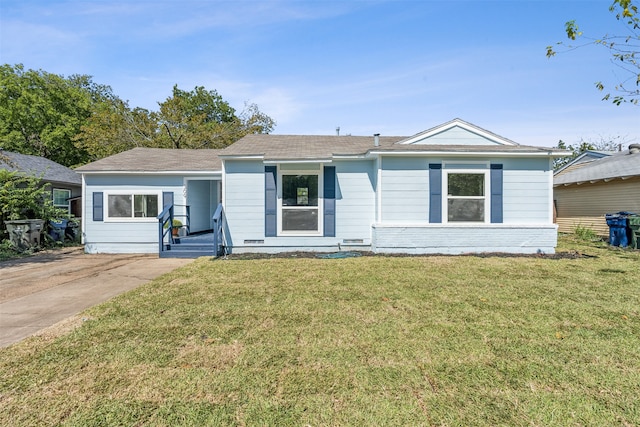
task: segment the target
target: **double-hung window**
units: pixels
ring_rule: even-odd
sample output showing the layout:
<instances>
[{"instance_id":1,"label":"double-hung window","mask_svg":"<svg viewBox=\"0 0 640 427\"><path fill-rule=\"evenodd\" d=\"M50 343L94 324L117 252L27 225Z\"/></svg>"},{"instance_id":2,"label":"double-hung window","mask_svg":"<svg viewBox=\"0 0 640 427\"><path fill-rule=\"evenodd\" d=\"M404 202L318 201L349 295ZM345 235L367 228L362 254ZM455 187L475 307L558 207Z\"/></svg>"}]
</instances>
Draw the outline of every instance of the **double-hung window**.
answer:
<instances>
[{"instance_id":1,"label":"double-hung window","mask_svg":"<svg viewBox=\"0 0 640 427\"><path fill-rule=\"evenodd\" d=\"M279 201L280 215L278 215L280 234L311 235L319 235L322 231L322 222L320 218L322 199L319 195L321 186L321 176L319 171L309 171L299 172L283 171L280 175Z\"/></svg>"},{"instance_id":2,"label":"double-hung window","mask_svg":"<svg viewBox=\"0 0 640 427\"><path fill-rule=\"evenodd\" d=\"M117 194L107 194L107 214L105 218L115 220L126 220L130 219L139 220L155 220L159 212L159 203L160 199L159 194L134 194L121 193Z\"/></svg>"},{"instance_id":3,"label":"double-hung window","mask_svg":"<svg viewBox=\"0 0 640 427\"><path fill-rule=\"evenodd\" d=\"M67 189L57 189L55 187L52 191L52 198L54 207L59 208L68 212L70 212L70 202L69 200L71 196L71 191Z\"/></svg>"},{"instance_id":4,"label":"double-hung window","mask_svg":"<svg viewBox=\"0 0 640 427\"><path fill-rule=\"evenodd\" d=\"M489 216L489 185L488 172L476 170L461 171L455 170L445 171L443 183L446 196L444 207L445 213L444 217L448 223L463 222L483 223L488 222Z\"/></svg>"}]
</instances>

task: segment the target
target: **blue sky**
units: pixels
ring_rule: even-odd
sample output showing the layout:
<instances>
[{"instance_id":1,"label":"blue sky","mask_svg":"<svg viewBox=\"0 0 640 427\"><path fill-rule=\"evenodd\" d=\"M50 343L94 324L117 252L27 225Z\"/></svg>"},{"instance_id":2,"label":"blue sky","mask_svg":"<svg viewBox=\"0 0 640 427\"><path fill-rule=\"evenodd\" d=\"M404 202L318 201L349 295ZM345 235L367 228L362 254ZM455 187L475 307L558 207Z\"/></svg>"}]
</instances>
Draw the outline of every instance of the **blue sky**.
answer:
<instances>
[{"instance_id":1,"label":"blue sky","mask_svg":"<svg viewBox=\"0 0 640 427\"><path fill-rule=\"evenodd\" d=\"M591 46L546 59L545 47L565 39L563 23L574 18L585 33L597 37L610 33L621 33L623 28L608 10L609 1L529 1L525 0L497 1L210 1L200 0L62 1L0 0L0 61L59 74L89 74L95 82L110 85L118 96L135 106L156 110L158 102L168 97L174 84L187 91L199 86L216 90L239 111L246 102L254 103L278 122L274 134L334 134L338 125L342 134L367 135L411 135L458 117L522 144L552 146L561 139L568 143L621 137L625 142L640 142L640 107L600 101L603 95L594 88L595 81L615 83L619 70L610 63L608 51Z\"/></svg>"}]
</instances>

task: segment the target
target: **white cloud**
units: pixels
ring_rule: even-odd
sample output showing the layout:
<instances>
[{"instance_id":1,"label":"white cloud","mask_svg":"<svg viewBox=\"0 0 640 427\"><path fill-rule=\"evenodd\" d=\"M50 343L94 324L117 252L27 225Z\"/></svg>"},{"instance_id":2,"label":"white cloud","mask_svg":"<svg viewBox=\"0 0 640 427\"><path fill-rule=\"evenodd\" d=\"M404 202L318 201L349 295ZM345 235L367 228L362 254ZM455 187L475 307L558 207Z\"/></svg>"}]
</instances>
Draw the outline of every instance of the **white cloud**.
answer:
<instances>
[{"instance_id":1,"label":"white cloud","mask_svg":"<svg viewBox=\"0 0 640 427\"><path fill-rule=\"evenodd\" d=\"M305 107L296 101L296 100L288 91L283 88L272 87L260 90L255 94L248 98L248 102L257 104L261 111L273 118L280 125L286 125L294 123L300 119L304 112Z\"/></svg>"}]
</instances>

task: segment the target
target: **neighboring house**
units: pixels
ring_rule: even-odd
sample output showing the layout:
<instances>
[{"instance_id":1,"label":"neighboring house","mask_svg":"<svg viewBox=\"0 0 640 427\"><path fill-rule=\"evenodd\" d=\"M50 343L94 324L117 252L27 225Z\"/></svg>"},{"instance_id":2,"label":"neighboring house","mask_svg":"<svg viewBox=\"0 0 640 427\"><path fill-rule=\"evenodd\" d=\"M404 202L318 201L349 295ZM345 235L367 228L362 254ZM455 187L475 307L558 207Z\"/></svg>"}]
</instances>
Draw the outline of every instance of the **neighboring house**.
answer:
<instances>
[{"instance_id":1,"label":"neighboring house","mask_svg":"<svg viewBox=\"0 0 640 427\"><path fill-rule=\"evenodd\" d=\"M33 176L41 179L47 186L50 189L53 202L56 207L63 209L77 217L80 217L82 212L81 189L82 187L81 176L73 170L46 158L38 156L22 154L8 151L0 150L0 169L19 172L29 176Z\"/></svg>"},{"instance_id":2,"label":"neighboring house","mask_svg":"<svg viewBox=\"0 0 640 427\"><path fill-rule=\"evenodd\" d=\"M623 211L640 213L640 144L631 144L630 149L619 152L593 154L593 152L585 152L556 172L554 178L554 200L559 231L568 233L573 232L577 226L589 228L602 236L609 236L609 230L605 218L605 214Z\"/></svg>"},{"instance_id":3,"label":"neighboring house","mask_svg":"<svg viewBox=\"0 0 640 427\"><path fill-rule=\"evenodd\" d=\"M83 224L86 252L154 252L158 250L158 225L153 216L173 200L177 213L184 213L182 205L190 205L192 222L202 224L191 232L207 227L217 203L221 200L226 219L226 245L233 252L332 251L353 249L387 253L459 253L476 252L553 253L557 242L557 227L553 222L553 158L567 153L551 148L523 146L458 119L409 137L308 136L249 135L223 150L166 150L136 149L78 168L83 175L86 219Z\"/></svg>"},{"instance_id":4,"label":"neighboring house","mask_svg":"<svg viewBox=\"0 0 640 427\"><path fill-rule=\"evenodd\" d=\"M616 153L615 151L608 151L588 150L581 153L553 172L555 176L562 172L572 170L582 166L584 163L588 163L594 160L609 156Z\"/></svg>"},{"instance_id":5,"label":"neighboring house","mask_svg":"<svg viewBox=\"0 0 640 427\"><path fill-rule=\"evenodd\" d=\"M135 148L75 169L83 175L83 194L85 201L85 219L83 223L83 241L87 253L150 253L158 251L158 216L166 201L175 204L176 219L184 221L186 217L186 205L190 210L190 231L194 233L212 229L211 219L216 208L220 202L222 171L218 154L220 150L159 149L153 148Z\"/></svg>"}]
</instances>

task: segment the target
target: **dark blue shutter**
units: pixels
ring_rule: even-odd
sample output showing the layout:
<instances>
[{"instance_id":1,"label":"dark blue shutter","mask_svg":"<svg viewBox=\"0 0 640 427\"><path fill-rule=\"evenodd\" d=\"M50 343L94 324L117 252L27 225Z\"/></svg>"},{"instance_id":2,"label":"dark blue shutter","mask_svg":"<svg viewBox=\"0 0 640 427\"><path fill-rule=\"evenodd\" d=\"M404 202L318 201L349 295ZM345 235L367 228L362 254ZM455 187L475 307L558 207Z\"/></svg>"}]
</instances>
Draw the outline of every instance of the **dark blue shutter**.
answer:
<instances>
[{"instance_id":1,"label":"dark blue shutter","mask_svg":"<svg viewBox=\"0 0 640 427\"><path fill-rule=\"evenodd\" d=\"M103 192L93 192L93 221L103 221L104 216L103 211Z\"/></svg>"},{"instance_id":2,"label":"dark blue shutter","mask_svg":"<svg viewBox=\"0 0 640 427\"><path fill-rule=\"evenodd\" d=\"M174 201L174 193L172 192L163 192L163 205L162 209L163 209L170 205L173 205Z\"/></svg>"},{"instance_id":3,"label":"dark blue shutter","mask_svg":"<svg viewBox=\"0 0 640 427\"><path fill-rule=\"evenodd\" d=\"M429 185L430 189L429 210L429 223L442 223L442 164L429 164Z\"/></svg>"},{"instance_id":4,"label":"dark blue shutter","mask_svg":"<svg viewBox=\"0 0 640 427\"><path fill-rule=\"evenodd\" d=\"M491 198L490 202L491 210L491 223L503 223L503 164L491 164L490 175Z\"/></svg>"},{"instance_id":5,"label":"dark blue shutter","mask_svg":"<svg viewBox=\"0 0 640 427\"><path fill-rule=\"evenodd\" d=\"M265 166L265 237L275 237L277 234L277 191L276 180L277 166Z\"/></svg>"},{"instance_id":6,"label":"dark blue shutter","mask_svg":"<svg viewBox=\"0 0 640 427\"><path fill-rule=\"evenodd\" d=\"M335 237L336 232L335 205L336 169L335 171L335 166L324 166L324 236L329 237Z\"/></svg>"}]
</instances>

